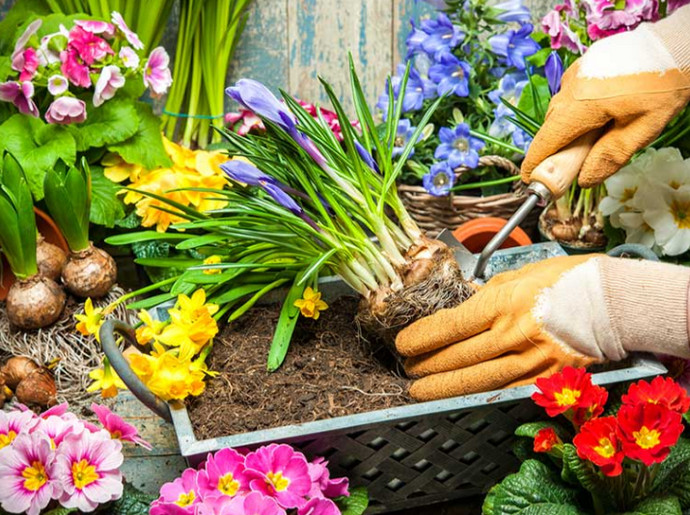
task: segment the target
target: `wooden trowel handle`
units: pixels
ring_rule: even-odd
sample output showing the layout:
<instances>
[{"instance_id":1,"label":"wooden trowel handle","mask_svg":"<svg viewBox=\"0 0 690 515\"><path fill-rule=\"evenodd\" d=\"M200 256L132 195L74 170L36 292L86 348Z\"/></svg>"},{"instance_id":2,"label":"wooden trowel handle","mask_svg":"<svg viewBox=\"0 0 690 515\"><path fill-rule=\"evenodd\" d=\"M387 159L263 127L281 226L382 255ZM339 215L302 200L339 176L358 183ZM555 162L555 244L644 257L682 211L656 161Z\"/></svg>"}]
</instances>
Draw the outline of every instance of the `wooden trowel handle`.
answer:
<instances>
[{"instance_id":1,"label":"wooden trowel handle","mask_svg":"<svg viewBox=\"0 0 690 515\"><path fill-rule=\"evenodd\" d=\"M553 200L561 197L568 189L577 176L586 158L600 134L600 131L590 131L572 142L560 151L541 162L532 172L530 179L530 183L538 182L544 185L551 192Z\"/></svg>"}]
</instances>

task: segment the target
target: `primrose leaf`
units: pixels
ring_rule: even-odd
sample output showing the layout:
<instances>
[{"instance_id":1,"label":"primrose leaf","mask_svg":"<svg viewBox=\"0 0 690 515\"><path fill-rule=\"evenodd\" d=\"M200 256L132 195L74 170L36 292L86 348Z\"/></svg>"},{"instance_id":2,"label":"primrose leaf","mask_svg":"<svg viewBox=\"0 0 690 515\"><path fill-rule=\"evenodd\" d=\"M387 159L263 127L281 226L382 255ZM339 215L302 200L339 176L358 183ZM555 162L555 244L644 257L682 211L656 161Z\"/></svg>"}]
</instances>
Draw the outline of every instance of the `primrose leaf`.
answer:
<instances>
[{"instance_id":1,"label":"primrose leaf","mask_svg":"<svg viewBox=\"0 0 690 515\"><path fill-rule=\"evenodd\" d=\"M678 498L671 496L666 496L662 497L649 497L640 502L631 512L627 512L621 515L682 515L682 510Z\"/></svg>"},{"instance_id":2,"label":"primrose leaf","mask_svg":"<svg viewBox=\"0 0 690 515\"><path fill-rule=\"evenodd\" d=\"M63 126L46 124L39 119L15 113L0 126L0 150L6 150L16 157L25 173L26 178L35 200L40 200L44 197L43 186L45 173L53 168L60 158L67 163L74 163L76 159L76 146L75 141L68 129Z\"/></svg>"},{"instance_id":3,"label":"primrose leaf","mask_svg":"<svg viewBox=\"0 0 690 515\"><path fill-rule=\"evenodd\" d=\"M548 421L539 421L535 422L524 423L515 430L515 435L530 438L534 438L540 430L547 428L553 428L557 434L561 439L565 439L568 435L568 431L563 426L556 422Z\"/></svg>"},{"instance_id":4,"label":"primrose leaf","mask_svg":"<svg viewBox=\"0 0 690 515\"><path fill-rule=\"evenodd\" d=\"M690 509L690 443L687 439L681 438L676 446L672 447L671 452L664 462L659 466L659 470L655 479L654 486L652 491L657 494L670 494L678 497L682 509L686 510Z\"/></svg>"},{"instance_id":5,"label":"primrose leaf","mask_svg":"<svg viewBox=\"0 0 690 515\"><path fill-rule=\"evenodd\" d=\"M609 485L605 479L600 475L598 470L591 462L583 460L578 456L576 448L571 444L564 444L563 449L563 465L562 478L573 478L587 490L596 495L601 495L605 499L610 497Z\"/></svg>"},{"instance_id":6,"label":"primrose leaf","mask_svg":"<svg viewBox=\"0 0 690 515\"><path fill-rule=\"evenodd\" d=\"M546 465L536 460L527 460L522 465L519 471L506 477L503 481L490 490L483 505L483 515L502 515L507 513L525 515L585 515L584 511L580 510L577 505L578 490L563 483L556 473Z\"/></svg>"},{"instance_id":7,"label":"primrose leaf","mask_svg":"<svg viewBox=\"0 0 690 515\"><path fill-rule=\"evenodd\" d=\"M147 515L149 512L149 506L156 497L143 493L130 484L126 483L124 489L122 497L113 503L109 508L108 513L112 515Z\"/></svg>"},{"instance_id":8,"label":"primrose leaf","mask_svg":"<svg viewBox=\"0 0 690 515\"><path fill-rule=\"evenodd\" d=\"M368 506L369 502L369 498L367 489L363 487L358 487L350 490L350 495L346 497L340 497L334 500L340 510L342 515L362 515Z\"/></svg>"},{"instance_id":9,"label":"primrose leaf","mask_svg":"<svg viewBox=\"0 0 690 515\"><path fill-rule=\"evenodd\" d=\"M134 106L139 120L136 132L127 139L108 146L110 150L117 153L127 162L131 164L138 164L149 170L171 166L172 163L163 146L160 128L160 120L154 115L150 106L139 101Z\"/></svg>"},{"instance_id":10,"label":"primrose leaf","mask_svg":"<svg viewBox=\"0 0 690 515\"><path fill-rule=\"evenodd\" d=\"M108 227L114 227L116 221L122 219L125 213L123 204L117 194L122 187L106 178L102 167L91 166L91 190L92 194L90 214L90 221L95 224L102 225Z\"/></svg>"},{"instance_id":11,"label":"primrose leaf","mask_svg":"<svg viewBox=\"0 0 690 515\"><path fill-rule=\"evenodd\" d=\"M101 147L125 141L136 133L139 125L137 112L132 101L127 99L122 99L115 97L97 108L87 102L87 119L82 123L68 126L77 141L77 150L85 151L93 147Z\"/></svg>"}]
</instances>

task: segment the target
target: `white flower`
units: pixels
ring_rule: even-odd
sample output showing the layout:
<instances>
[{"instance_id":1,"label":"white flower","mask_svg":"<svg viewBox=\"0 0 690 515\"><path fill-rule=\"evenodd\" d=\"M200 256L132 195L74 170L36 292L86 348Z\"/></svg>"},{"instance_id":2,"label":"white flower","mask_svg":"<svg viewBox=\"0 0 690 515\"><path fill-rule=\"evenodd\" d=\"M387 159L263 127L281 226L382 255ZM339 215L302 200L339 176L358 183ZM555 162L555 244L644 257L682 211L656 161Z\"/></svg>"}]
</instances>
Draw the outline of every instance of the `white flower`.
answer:
<instances>
[{"instance_id":1,"label":"white flower","mask_svg":"<svg viewBox=\"0 0 690 515\"><path fill-rule=\"evenodd\" d=\"M68 87L68 83L67 79L63 76L59 74L55 74L48 78L48 91L54 96L58 96L67 91Z\"/></svg>"},{"instance_id":2,"label":"white flower","mask_svg":"<svg viewBox=\"0 0 690 515\"><path fill-rule=\"evenodd\" d=\"M626 232L626 243L634 243L641 244L649 248L657 248L659 252L661 249L656 245L656 241L654 231L644 220L642 213L636 212L623 212L618 215L620 226L624 228Z\"/></svg>"},{"instance_id":3,"label":"white flower","mask_svg":"<svg viewBox=\"0 0 690 515\"><path fill-rule=\"evenodd\" d=\"M124 86L125 80L118 67L114 65L108 65L103 68L95 87L93 98L93 104L97 107L103 104L107 100L111 99L115 95L116 90Z\"/></svg>"},{"instance_id":4,"label":"white flower","mask_svg":"<svg viewBox=\"0 0 690 515\"><path fill-rule=\"evenodd\" d=\"M677 189L665 188L651 188L643 190L639 198L643 220L653 229L656 241L662 248L665 254L672 256L681 254L690 249L690 186L685 185Z\"/></svg>"},{"instance_id":5,"label":"white flower","mask_svg":"<svg viewBox=\"0 0 690 515\"><path fill-rule=\"evenodd\" d=\"M676 190L683 186L690 185L690 160L680 161L671 162L667 164L648 176L647 180L653 184L658 184L673 190Z\"/></svg>"},{"instance_id":6,"label":"white flower","mask_svg":"<svg viewBox=\"0 0 690 515\"><path fill-rule=\"evenodd\" d=\"M136 69L139 65L140 59L138 55L132 48L127 46L123 46L119 52L119 56L122 61L124 67L131 69Z\"/></svg>"}]
</instances>

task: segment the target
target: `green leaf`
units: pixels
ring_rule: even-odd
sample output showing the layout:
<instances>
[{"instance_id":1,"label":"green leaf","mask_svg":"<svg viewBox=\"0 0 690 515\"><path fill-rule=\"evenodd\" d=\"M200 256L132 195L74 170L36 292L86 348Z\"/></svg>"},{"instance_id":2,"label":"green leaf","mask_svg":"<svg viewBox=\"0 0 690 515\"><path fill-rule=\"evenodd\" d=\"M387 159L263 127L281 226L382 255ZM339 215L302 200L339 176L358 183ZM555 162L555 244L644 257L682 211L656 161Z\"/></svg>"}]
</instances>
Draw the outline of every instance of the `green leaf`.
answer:
<instances>
[{"instance_id":1,"label":"green leaf","mask_svg":"<svg viewBox=\"0 0 690 515\"><path fill-rule=\"evenodd\" d=\"M547 79L539 75L532 75L530 78L530 83L524 88L518 103L518 109L522 111L530 117L541 123L548 108L549 102L551 97Z\"/></svg>"},{"instance_id":2,"label":"green leaf","mask_svg":"<svg viewBox=\"0 0 690 515\"><path fill-rule=\"evenodd\" d=\"M563 468L562 475L563 479L572 477L576 479L586 490L596 495L600 495L605 499L610 497L609 485L599 472L595 465L588 461L583 460L578 457L576 448L573 444L566 443L563 447Z\"/></svg>"},{"instance_id":3,"label":"green leaf","mask_svg":"<svg viewBox=\"0 0 690 515\"><path fill-rule=\"evenodd\" d=\"M657 494L669 494L677 497L683 510L690 510L690 458L688 455L688 441L683 439L674 447L673 447L669 456L660 466L652 491Z\"/></svg>"},{"instance_id":4,"label":"green leaf","mask_svg":"<svg viewBox=\"0 0 690 515\"><path fill-rule=\"evenodd\" d=\"M569 432L559 423L551 421L540 421L536 422L524 423L515 430L515 435L518 436L530 438L534 438L539 431L546 428L553 428L558 436L562 439L565 439L569 436Z\"/></svg>"},{"instance_id":5,"label":"green leaf","mask_svg":"<svg viewBox=\"0 0 690 515\"><path fill-rule=\"evenodd\" d=\"M350 495L346 497L340 497L335 499L335 502L340 510L342 515L362 515L368 506L369 502L368 490L364 487L358 487L350 490Z\"/></svg>"},{"instance_id":6,"label":"green leaf","mask_svg":"<svg viewBox=\"0 0 690 515\"><path fill-rule=\"evenodd\" d=\"M72 508L58 507L45 512L44 513L43 515L67 515L71 513L77 513L79 509L75 508ZM4 513L6 512L1 512Z\"/></svg>"},{"instance_id":7,"label":"green leaf","mask_svg":"<svg viewBox=\"0 0 690 515\"><path fill-rule=\"evenodd\" d=\"M67 163L74 163L76 159L76 145L74 139L68 130L62 126L45 124L42 120L20 114L16 114L0 125L0 149L8 151L16 157L25 172L26 178L34 198L40 201L43 197L43 185L45 173L53 169L60 158Z\"/></svg>"},{"instance_id":8,"label":"green leaf","mask_svg":"<svg viewBox=\"0 0 690 515\"><path fill-rule=\"evenodd\" d=\"M140 165L149 170L171 166L172 163L163 146L160 125L160 119L154 115L150 106L141 102L137 102L134 107L138 116L138 126L134 134L124 141L114 142L108 146L109 150L118 153L127 163Z\"/></svg>"},{"instance_id":9,"label":"green leaf","mask_svg":"<svg viewBox=\"0 0 690 515\"><path fill-rule=\"evenodd\" d=\"M87 120L81 124L70 125L69 128L77 143L77 150L84 151L90 148L108 146L125 141L137 132L139 121L136 110L132 101L127 99L122 99L115 97L97 108L89 104L87 108Z\"/></svg>"},{"instance_id":10,"label":"green leaf","mask_svg":"<svg viewBox=\"0 0 690 515\"><path fill-rule=\"evenodd\" d=\"M278 369L283 362L287 353L289 346L300 312L299 308L294 305L295 301L302 297L305 287L300 283L301 273L296 278L285 299L280 313L278 322L269 351L267 363L268 371L274 371Z\"/></svg>"},{"instance_id":11,"label":"green leaf","mask_svg":"<svg viewBox=\"0 0 690 515\"><path fill-rule=\"evenodd\" d=\"M124 491L122 497L111 505L108 510L109 515L147 515L149 512L149 506L157 497L146 494L138 490L127 482L124 487Z\"/></svg>"},{"instance_id":12,"label":"green leaf","mask_svg":"<svg viewBox=\"0 0 690 515\"><path fill-rule=\"evenodd\" d=\"M681 505L677 497L671 496L666 496L662 497L649 497L640 502L631 512L627 512L621 515L682 515Z\"/></svg>"},{"instance_id":13,"label":"green leaf","mask_svg":"<svg viewBox=\"0 0 690 515\"><path fill-rule=\"evenodd\" d=\"M168 257L170 252L170 244L165 241L156 240L152 241L132 243L132 250L137 258L144 258L148 259L155 258ZM198 264L198 261L194 262Z\"/></svg>"},{"instance_id":14,"label":"green leaf","mask_svg":"<svg viewBox=\"0 0 690 515\"><path fill-rule=\"evenodd\" d=\"M141 223L141 218L134 209L129 213L125 217L115 221L115 226L120 228L127 229L135 229L140 227Z\"/></svg>"},{"instance_id":15,"label":"green leaf","mask_svg":"<svg viewBox=\"0 0 690 515\"><path fill-rule=\"evenodd\" d=\"M483 506L483 515L492 515L517 514L524 515L586 515L577 506L577 490L564 484L557 474L546 465L536 460L527 460L522 465L519 472L507 476L504 480L489 491Z\"/></svg>"},{"instance_id":16,"label":"green leaf","mask_svg":"<svg viewBox=\"0 0 690 515\"><path fill-rule=\"evenodd\" d=\"M92 197L90 213L90 221L95 224L113 228L116 222L124 217L125 213L123 203L117 195L120 186L106 178L102 167L93 166L91 169L91 185Z\"/></svg>"}]
</instances>

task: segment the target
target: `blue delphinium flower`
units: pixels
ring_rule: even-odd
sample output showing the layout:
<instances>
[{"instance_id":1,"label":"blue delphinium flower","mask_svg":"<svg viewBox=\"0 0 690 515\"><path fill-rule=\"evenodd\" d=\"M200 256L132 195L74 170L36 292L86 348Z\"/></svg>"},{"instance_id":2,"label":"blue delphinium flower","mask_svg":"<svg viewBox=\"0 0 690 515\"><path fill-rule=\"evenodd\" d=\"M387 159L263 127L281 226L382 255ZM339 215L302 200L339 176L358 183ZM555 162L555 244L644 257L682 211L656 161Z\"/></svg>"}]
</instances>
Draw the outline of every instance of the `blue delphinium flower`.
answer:
<instances>
[{"instance_id":1,"label":"blue delphinium flower","mask_svg":"<svg viewBox=\"0 0 690 515\"><path fill-rule=\"evenodd\" d=\"M450 93L461 97L465 97L469 95L469 83L470 67L468 63L459 59L450 52L445 52L439 56L438 62L430 67L429 72L429 76L437 85L437 91L439 95L444 95Z\"/></svg>"},{"instance_id":2,"label":"blue delphinium flower","mask_svg":"<svg viewBox=\"0 0 690 515\"><path fill-rule=\"evenodd\" d=\"M563 61L562 60L557 52L553 51L550 54L545 63L544 70L548 83L551 95L555 95L560 89L561 85L561 81L564 71Z\"/></svg>"},{"instance_id":3,"label":"blue delphinium flower","mask_svg":"<svg viewBox=\"0 0 690 515\"><path fill-rule=\"evenodd\" d=\"M496 9L502 12L496 16L496 19L505 23L514 22L525 23L531 21L531 13L528 7L527 7L522 4L522 0L506 0L493 6Z\"/></svg>"},{"instance_id":4,"label":"blue delphinium flower","mask_svg":"<svg viewBox=\"0 0 690 515\"><path fill-rule=\"evenodd\" d=\"M478 152L484 145L483 141L470 135L470 128L466 123L460 123L452 129L444 127L439 130L439 138L441 143L435 150L434 157L439 160L445 160L449 162L450 167L454 169L462 165L472 168L477 167L479 158Z\"/></svg>"},{"instance_id":5,"label":"blue delphinium flower","mask_svg":"<svg viewBox=\"0 0 690 515\"><path fill-rule=\"evenodd\" d=\"M517 30L509 30L505 33L493 36L488 40L494 53L504 58L508 66L512 66L519 70L525 70L526 66L525 58L534 54L541 48L538 43L530 37L533 29L532 24L525 23Z\"/></svg>"},{"instance_id":6,"label":"blue delphinium flower","mask_svg":"<svg viewBox=\"0 0 690 515\"><path fill-rule=\"evenodd\" d=\"M447 196L454 183L454 173L451 167L447 161L442 161L431 166L430 171L422 177L423 186L431 195L438 196Z\"/></svg>"},{"instance_id":7,"label":"blue delphinium flower","mask_svg":"<svg viewBox=\"0 0 690 515\"><path fill-rule=\"evenodd\" d=\"M531 141L531 137L521 129L514 125L509 119L513 114L511 110L501 102L501 98L513 105L517 105L523 89L528 83L527 75L523 72L514 72L516 73L507 74L502 78L497 89L489 93L489 97L496 105L494 112L494 120L489 128L488 132L490 136L501 139L511 136L514 145L521 149L525 150Z\"/></svg>"},{"instance_id":8,"label":"blue delphinium flower","mask_svg":"<svg viewBox=\"0 0 690 515\"><path fill-rule=\"evenodd\" d=\"M439 13L437 19L423 20L420 25L423 31L427 34L427 38L422 41L421 46L427 53L433 56L439 55L454 48L460 44L465 36L464 32L449 19L447 15L443 13Z\"/></svg>"},{"instance_id":9,"label":"blue delphinium flower","mask_svg":"<svg viewBox=\"0 0 690 515\"><path fill-rule=\"evenodd\" d=\"M413 134L417 127L412 126L409 119L401 119L398 124L392 152L392 157L399 157L403 152L404 148L413 135ZM414 154L414 147L413 147L408 157L412 157Z\"/></svg>"},{"instance_id":10,"label":"blue delphinium flower","mask_svg":"<svg viewBox=\"0 0 690 515\"><path fill-rule=\"evenodd\" d=\"M402 110L403 112L416 111L422 108L424 100L436 97L436 85L427 78L421 76L415 68L411 68L404 96ZM402 78L405 72L405 65L400 64L396 70L396 75L391 78L391 82L393 89L395 100L399 97ZM379 97L377 107L384 112L384 116L387 111L389 102L388 93L388 86L386 83L386 92Z\"/></svg>"},{"instance_id":11,"label":"blue delphinium flower","mask_svg":"<svg viewBox=\"0 0 690 515\"><path fill-rule=\"evenodd\" d=\"M407 38L406 37L407 57L408 59L416 54L423 52L422 44L428 36L428 34L416 26L414 20L409 20L412 28Z\"/></svg>"}]
</instances>

